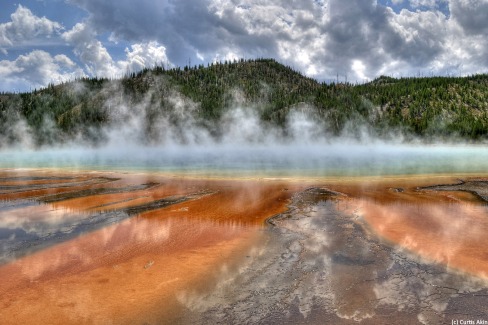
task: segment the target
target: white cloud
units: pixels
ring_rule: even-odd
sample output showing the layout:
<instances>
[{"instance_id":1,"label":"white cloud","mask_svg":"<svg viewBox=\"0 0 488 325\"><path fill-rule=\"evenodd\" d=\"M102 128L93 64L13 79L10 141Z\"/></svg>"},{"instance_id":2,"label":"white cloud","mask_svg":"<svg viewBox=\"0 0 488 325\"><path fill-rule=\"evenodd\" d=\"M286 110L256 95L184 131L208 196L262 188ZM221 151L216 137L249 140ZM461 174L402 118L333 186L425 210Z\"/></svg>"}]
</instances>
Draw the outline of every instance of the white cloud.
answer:
<instances>
[{"instance_id":1,"label":"white cloud","mask_svg":"<svg viewBox=\"0 0 488 325\"><path fill-rule=\"evenodd\" d=\"M166 48L155 41L152 41L147 43L140 43L131 45L131 49L126 48L125 52L127 57L125 61L119 61L118 65L122 68L126 67L127 70L132 71L137 71L141 70L146 67L150 68L154 66L159 65L170 66L169 61L166 55Z\"/></svg>"},{"instance_id":2,"label":"white cloud","mask_svg":"<svg viewBox=\"0 0 488 325\"><path fill-rule=\"evenodd\" d=\"M361 81L368 79L368 77L364 74L365 72L366 67L365 66L362 62L361 60L353 60L352 66L351 68L354 73L359 77Z\"/></svg>"},{"instance_id":3,"label":"white cloud","mask_svg":"<svg viewBox=\"0 0 488 325\"><path fill-rule=\"evenodd\" d=\"M486 71L488 64L488 48L483 37L488 31L488 0L449 0L450 17L446 16L438 8L448 0L409 0L410 6L425 10L413 12L405 9L396 14L391 8L378 5L377 0L331 0L322 2L310 0L296 1L274 0L192 0L167 3L144 0L137 3L137 9L131 0L107 0L102 7L97 0L71 0L90 13L87 22L95 32L112 32L112 39L124 40L139 44L155 41L165 45L164 55L178 65L186 65L190 56L193 62L231 59L242 57L273 57L311 76L321 79L335 78L336 74L347 75L352 82L376 77L380 74L412 75L433 73L440 74L450 73L462 63L464 73ZM127 55L132 66L143 66L137 49L132 49L134 56ZM391 0L396 5L407 1ZM363 65L359 68L356 60L360 60Z\"/></svg>"},{"instance_id":4,"label":"white cloud","mask_svg":"<svg viewBox=\"0 0 488 325\"><path fill-rule=\"evenodd\" d=\"M58 23L44 17L40 18L34 15L29 9L19 5L16 10L11 16L11 21L0 25L0 51L6 54L6 49L20 45L35 47L36 43L45 44L45 39L54 37L62 39L72 46L75 54L84 65L84 69L80 68L76 63L65 54L52 54L42 50L33 50L12 60L0 60L0 88L25 91L31 88L45 87L50 83L57 83L73 79L77 77L86 75L112 77L120 76L128 70L139 70L146 66L152 66L156 64L169 62L165 53L165 48L156 42L140 43L132 45L130 50L126 50L127 59L115 63L109 52L96 37L97 33L85 23L78 23L71 30L61 33L63 27Z\"/></svg>"},{"instance_id":5,"label":"white cloud","mask_svg":"<svg viewBox=\"0 0 488 325\"><path fill-rule=\"evenodd\" d=\"M218 17L218 23L226 32L219 31L225 44L221 44L218 52L230 53L243 57L274 57L287 64L291 65L312 76L319 76L324 71L321 64L316 55L325 51L325 40L326 36L321 29L327 18L326 2L309 1L295 2L291 4L281 0L263 1L248 1L244 4L233 1L224 1L214 0L209 3L209 14ZM207 38L215 36L207 35ZM206 51L212 51L211 47ZM203 48L198 50L203 52Z\"/></svg>"},{"instance_id":6,"label":"white cloud","mask_svg":"<svg viewBox=\"0 0 488 325\"><path fill-rule=\"evenodd\" d=\"M47 52L39 50L35 50L25 55L21 55L13 61L5 60L0 61L0 88L5 89L13 89L24 90L30 87L42 87L52 83L59 83L65 81L71 80L77 77L84 75L83 71L77 67L75 63L65 55L57 55L53 57Z\"/></svg>"},{"instance_id":7,"label":"white cloud","mask_svg":"<svg viewBox=\"0 0 488 325\"><path fill-rule=\"evenodd\" d=\"M54 61L58 63L62 67L71 68L75 68L76 66L76 65L70 58L63 54L59 54L59 55L54 56Z\"/></svg>"},{"instance_id":8,"label":"white cloud","mask_svg":"<svg viewBox=\"0 0 488 325\"><path fill-rule=\"evenodd\" d=\"M62 38L74 47L74 53L84 65L86 71L90 76L111 77L120 77L128 72L139 71L146 67L150 68L159 65L172 66L166 55L166 48L162 45L155 41L144 42L132 44L130 49L125 49L126 59L115 62L105 46L97 38L97 33L86 23L78 23L70 30L62 34Z\"/></svg>"},{"instance_id":9,"label":"white cloud","mask_svg":"<svg viewBox=\"0 0 488 325\"><path fill-rule=\"evenodd\" d=\"M28 41L44 39L52 37L53 35L57 35L63 28L61 24L52 21L44 17L41 18L36 16L27 8L19 5L16 10L11 16L11 21L6 23L0 24L0 49L3 53L7 53L7 48L13 46L20 45Z\"/></svg>"},{"instance_id":10,"label":"white cloud","mask_svg":"<svg viewBox=\"0 0 488 325\"><path fill-rule=\"evenodd\" d=\"M62 34L62 38L67 42L74 47L74 52L76 56L78 56L88 74L94 76L117 77L121 74L118 68L115 64L110 54L100 41L96 37L96 32L88 25L84 23L77 23L72 29Z\"/></svg>"},{"instance_id":11,"label":"white cloud","mask_svg":"<svg viewBox=\"0 0 488 325\"><path fill-rule=\"evenodd\" d=\"M97 33L88 25L84 23L78 23L72 29L61 34L62 39L72 46L74 53L83 64L83 68L79 67L74 61L64 54L54 55L42 50L34 50L13 60L0 60L0 89L7 89L24 91L33 88L45 87L50 83L59 83L83 76L120 77L128 71L137 71L147 67L152 67L158 64L164 64L168 66L172 66L166 55L166 47L154 41L137 43L126 49L126 59L115 62L105 46L97 38ZM47 22L44 18L40 20L32 15L28 9L19 6L18 10L12 15L14 24L19 32L15 34L14 29L9 23L1 24L3 36L7 30L9 34L16 35L17 39L26 39L27 36L23 35L29 28L19 28L23 25L18 22L18 16L27 17L31 24L30 28L39 31L38 35L44 35L55 31L54 27L59 26L56 22L43 27L33 27L38 21ZM50 30L48 26L54 26ZM11 35L9 40L14 39Z\"/></svg>"},{"instance_id":12,"label":"white cloud","mask_svg":"<svg viewBox=\"0 0 488 325\"><path fill-rule=\"evenodd\" d=\"M410 6L413 8L425 7L428 8L435 8L437 5L438 0L410 0Z\"/></svg>"},{"instance_id":13,"label":"white cloud","mask_svg":"<svg viewBox=\"0 0 488 325\"><path fill-rule=\"evenodd\" d=\"M482 35L486 36L488 32L488 0L450 0L449 4L449 8L453 18L459 25L462 28L465 35Z\"/></svg>"},{"instance_id":14,"label":"white cloud","mask_svg":"<svg viewBox=\"0 0 488 325\"><path fill-rule=\"evenodd\" d=\"M9 22L0 25L0 47L8 47L16 39L26 42L29 37L46 38L60 35L63 40L73 47L73 52L82 64L86 74L93 76L117 77L129 71L134 71L157 64L171 62L178 65L187 65L188 59L195 62L241 58L272 57L318 79L335 79L336 75L347 76L350 82L371 79L381 74L400 75L463 73L486 72L488 67L488 43L485 36L488 32L488 0L391 0L391 3L409 5L423 10L412 11L405 9L395 13L391 8L380 5L377 0L330 0L326 1L308 0L296 1L274 0L195 0L164 2L141 0L136 3L131 0L107 0L102 3L95 0L69 0L88 12L88 17L70 30L60 34L62 26L45 18L37 18L26 8L19 6ZM132 44L125 50L125 58L114 60L116 50L122 51L123 47L108 47L98 39L101 34L110 34L109 41ZM440 7L448 2L449 15L440 11ZM61 66L61 61L55 63Z\"/></svg>"}]
</instances>

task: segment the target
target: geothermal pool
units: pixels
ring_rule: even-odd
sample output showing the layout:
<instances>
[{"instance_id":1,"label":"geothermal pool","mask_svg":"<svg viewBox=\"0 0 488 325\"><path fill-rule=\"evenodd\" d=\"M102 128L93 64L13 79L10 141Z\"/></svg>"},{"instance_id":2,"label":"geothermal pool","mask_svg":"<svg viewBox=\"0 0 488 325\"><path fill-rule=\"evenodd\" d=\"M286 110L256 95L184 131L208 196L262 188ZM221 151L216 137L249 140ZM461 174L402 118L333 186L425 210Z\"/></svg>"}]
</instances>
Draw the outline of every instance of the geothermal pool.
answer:
<instances>
[{"instance_id":1,"label":"geothermal pool","mask_svg":"<svg viewBox=\"0 0 488 325\"><path fill-rule=\"evenodd\" d=\"M325 148L291 152L253 149L235 156L229 151L158 151L124 155L99 151L14 152L0 158L0 317L2 324L239 324L243 323L262 324L391 324L438 324L461 320L488 320L488 163L486 150L481 147L434 147L422 150L412 146L407 148L336 150Z\"/></svg>"},{"instance_id":2,"label":"geothermal pool","mask_svg":"<svg viewBox=\"0 0 488 325\"><path fill-rule=\"evenodd\" d=\"M325 177L332 176L369 176L446 173L487 173L488 147L480 145L413 145L382 143L354 143L346 144L342 143L268 145L243 143L227 144L215 144L207 146L182 146L170 145L163 147L147 147L128 144L121 146L94 148L76 147L54 148L39 150L2 150L0 157L0 168L67 168L71 170L96 170L158 172L199 176L223 176L227 177L242 176L254 177L287 176Z\"/></svg>"}]
</instances>

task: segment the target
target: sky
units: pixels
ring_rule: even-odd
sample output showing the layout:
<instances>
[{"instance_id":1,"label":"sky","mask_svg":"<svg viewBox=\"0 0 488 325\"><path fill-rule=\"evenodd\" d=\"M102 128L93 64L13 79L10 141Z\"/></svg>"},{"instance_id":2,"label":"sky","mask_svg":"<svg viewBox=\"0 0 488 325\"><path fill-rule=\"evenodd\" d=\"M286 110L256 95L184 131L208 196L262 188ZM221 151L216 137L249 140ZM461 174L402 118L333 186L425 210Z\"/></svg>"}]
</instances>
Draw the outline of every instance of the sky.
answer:
<instances>
[{"instance_id":1,"label":"sky","mask_svg":"<svg viewBox=\"0 0 488 325\"><path fill-rule=\"evenodd\" d=\"M2 0L0 4L0 91L26 91L84 76L116 78L143 68L158 65L169 67L204 64L234 59L273 58L320 81L339 80L353 82L365 82L381 75L397 77L443 75L464 75L488 72L488 0L223 0L36 0L16 1Z\"/></svg>"}]
</instances>

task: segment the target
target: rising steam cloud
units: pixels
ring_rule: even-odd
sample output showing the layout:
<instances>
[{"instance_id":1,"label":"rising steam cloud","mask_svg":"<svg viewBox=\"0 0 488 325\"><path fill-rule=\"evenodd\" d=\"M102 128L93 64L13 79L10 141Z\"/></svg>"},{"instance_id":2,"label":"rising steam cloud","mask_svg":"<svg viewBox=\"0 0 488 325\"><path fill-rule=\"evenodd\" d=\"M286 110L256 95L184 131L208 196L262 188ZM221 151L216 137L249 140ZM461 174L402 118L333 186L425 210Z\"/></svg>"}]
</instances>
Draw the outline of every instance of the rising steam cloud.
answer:
<instances>
[{"instance_id":1,"label":"rising steam cloud","mask_svg":"<svg viewBox=\"0 0 488 325\"><path fill-rule=\"evenodd\" d=\"M72 83L68 91L74 94L86 94L103 98L102 105L109 121L102 127L92 127L80 130L68 140L61 138L56 122L45 115L40 130L33 130L19 115L11 114L1 139L0 167L67 167L109 169L143 169L225 174L242 173L255 174L259 172L282 175L299 174L310 176L346 174L350 175L429 172L475 172L486 171L488 151L484 146L468 146L464 144L421 144L411 140L407 143L398 131L379 139L366 123L350 122L339 136L330 131L328 122L318 118L316 108L307 104L299 104L288 109L284 125L277 125L261 119L262 105L246 101L242 93L236 88L230 95L231 100L218 120L213 122L199 116L201 106L169 86L163 78L149 76L150 89L136 101L130 101L119 82L109 82L102 90L92 94L81 81ZM37 146L35 136L43 136L44 143L41 147Z\"/></svg>"},{"instance_id":2,"label":"rising steam cloud","mask_svg":"<svg viewBox=\"0 0 488 325\"><path fill-rule=\"evenodd\" d=\"M338 142L337 135L331 131L328 124L318 117L317 109L310 104L302 103L285 109L285 123L281 125L265 121L261 118L265 104L247 101L239 89L232 90L227 97L231 98L218 120L210 121L201 117L201 106L176 90L162 77L149 75L146 80L150 85L149 90L141 93L137 100L127 95L120 81L110 81L100 90L92 91L82 82L72 82L63 89L72 96L85 96L98 99L99 110L105 114L108 120L102 127L86 126L67 138L58 125L62 120L72 118L80 114L81 107L76 107L56 120L48 114L43 114L41 125L33 129L17 111L7 112L3 118L5 127L0 143L0 148L16 148L21 150L96 146L100 148L136 146L160 147L183 146L207 146L264 145L268 146L294 144L299 145ZM372 141L371 131L367 126L350 124L341 136L342 140L349 138L359 142ZM262 91L264 98L270 90L263 84Z\"/></svg>"}]
</instances>

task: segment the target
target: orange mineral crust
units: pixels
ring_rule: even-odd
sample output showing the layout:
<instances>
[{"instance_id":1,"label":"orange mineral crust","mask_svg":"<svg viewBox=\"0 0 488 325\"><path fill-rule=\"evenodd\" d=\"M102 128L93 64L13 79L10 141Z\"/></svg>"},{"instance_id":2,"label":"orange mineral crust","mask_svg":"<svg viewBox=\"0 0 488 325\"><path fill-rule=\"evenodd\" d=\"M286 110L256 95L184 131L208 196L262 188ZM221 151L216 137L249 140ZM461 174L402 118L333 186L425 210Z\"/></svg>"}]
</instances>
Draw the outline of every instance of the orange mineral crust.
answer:
<instances>
[{"instance_id":1,"label":"orange mineral crust","mask_svg":"<svg viewBox=\"0 0 488 325\"><path fill-rule=\"evenodd\" d=\"M360 210L368 224L381 236L429 260L444 264L450 267L483 277L488 278L488 260L486 248L488 244L488 221L486 208L468 204L456 204L440 206L435 204L385 204L381 205L365 201L360 201Z\"/></svg>"},{"instance_id":2,"label":"orange mineral crust","mask_svg":"<svg viewBox=\"0 0 488 325\"><path fill-rule=\"evenodd\" d=\"M201 204L200 200L193 200L172 206L167 213L172 216L176 216L181 217L190 214L205 219L222 221L231 220L249 224L262 225L265 219L285 210L289 199L294 192L305 188L305 186L296 184L292 185L280 182L262 181L246 180L248 181L205 181L200 184L193 183L194 186L200 186L210 191L210 194L204 198L205 204ZM151 211L142 215L148 217L158 216L159 211Z\"/></svg>"},{"instance_id":3,"label":"orange mineral crust","mask_svg":"<svg viewBox=\"0 0 488 325\"><path fill-rule=\"evenodd\" d=\"M488 247L488 210L484 202L471 193L463 191L439 191L429 190L424 187L439 184L454 184L460 181L455 177L427 177L422 180L417 178L363 182L359 184L354 183L332 187L350 195L339 206L365 221L370 229L376 234L397 246L408 250L431 262L440 263L457 270L466 272L484 278L488 278L488 260L486 247Z\"/></svg>"},{"instance_id":4,"label":"orange mineral crust","mask_svg":"<svg viewBox=\"0 0 488 325\"><path fill-rule=\"evenodd\" d=\"M202 196L203 203L199 200L191 199L184 203L175 205L165 210L165 215L172 215L185 216L190 214L194 217L207 218L214 220L239 220L246 223L255 223L262 224L265 219L272 215L283 211L286 207L286 203L295 191L305 188L305 185L295 184L291 185L283 181L245 180L238 181L226 180L183 179L142 175L124 178L125 185L144 184L151 184L148 189L110 194L97 194L64 200L52 203L52 207L78 210L103 211L126 208L170 197L190 195ZM104 187L114 189L123 187L120 180L112 183L103 184ZM157 210L144 213L145 216L160 216L161 211ZM97 185L98 189L103 185Z\"/></svg>"},{"instance_id":5,"label":"orange mineral crust","mask_svg":"<svg viewBox=\"0 0 488 325\"><path fill-rule=\"evenodd\" d=\"M169 323L178 317L181 311L178 301L179 295L211 284L212 278L223 267L244 256L249 245L259 240L257 230L229 223L225 224L187 220L151 220L135 218L26 257L0 268L0 315L3 324L81 324L85 323L108 324L159 323L163 320Z\"/></svg>"},{"instance_id":6,"label":"orange mineral crust","mask_svg":"<svg viewBox=\"0 0 488 325\"><path fill-rule=\"evenodd\" d=\"M161 208L152 208L132 216L118 223L80 235L73 239L49 247L13 261L0 267L0 318L3 324L94 324L171 323L178 320L183 310L179 301L187 292L209 289L221 270L231 268L246 256L254 245L263 240L262 227L266 218L286 210L291 195L302 187L279 182L248 180L197 180L138 175L108 175L120 179L97 185L107 188L126 188L143 184L152 184L147 189L101 195L84 192L85 187L74 184L70 191L81 193L83 197L72 197L44 205L18 208L23 212L14 216L15 210L3 211L4 216L35 220L42 219L57 223L59 218L73 218L95 211L129 208L169 197L186 197L186 201ZM54 184L57 180L48 181L49 173L39 173L47 178L34 184L21 183L12 196L17 198L22 186ZM102 179L103 175L75 175L86 180Z\"/></svg>"},{"instance_id":7,"label":"orange mineral crust","mask_svg":"<svg viewBox=\"0 0 488 325\"><path fill-rule=\"evenodd\" d=\"M429 262L437 262L482 278L488 278L487 238L488 226L488 211L480 196L468 189L488 190L483 182L473 183L462 191L454 187L433 185L459 183L459 179L470 180L468 176L421 175L417 176L337 178L308 180L252 179L203 179L151 174L129 174L96 172L76 173L57 171L0 171L0 220L5 230L38 234L35 244L47 240L48 244L12 257L0 266L0 324L174 324L180 322L190 306L197 311L205 304L194 297L205 297L205 293L218 291L219 275L240 268L250 256L266 253L269 237L262 226L267 218L286 211L293 195L312 187L325 189L323 200L333 200L333 208L344 213L344 227L355 229L352 223L359 223L368 235L384 239L383 244L405 249ZM298 195L286 216L295 216L297 222L316 210ZM99 217L104 223L81 232L78 224ZM327 245L327 236L313 226L313 237L318 246ZM50 234L64 231L59 241L49 241Z\"/></svg>"}]
</instances>

